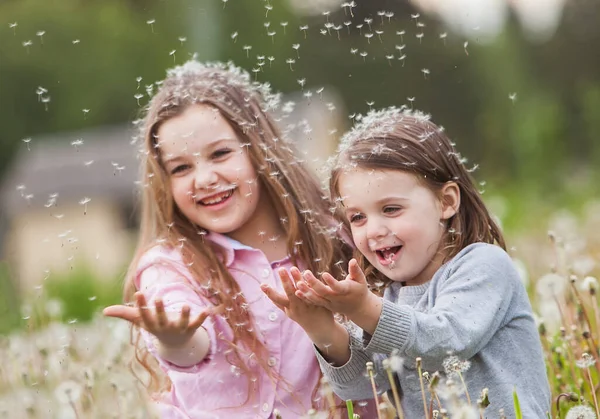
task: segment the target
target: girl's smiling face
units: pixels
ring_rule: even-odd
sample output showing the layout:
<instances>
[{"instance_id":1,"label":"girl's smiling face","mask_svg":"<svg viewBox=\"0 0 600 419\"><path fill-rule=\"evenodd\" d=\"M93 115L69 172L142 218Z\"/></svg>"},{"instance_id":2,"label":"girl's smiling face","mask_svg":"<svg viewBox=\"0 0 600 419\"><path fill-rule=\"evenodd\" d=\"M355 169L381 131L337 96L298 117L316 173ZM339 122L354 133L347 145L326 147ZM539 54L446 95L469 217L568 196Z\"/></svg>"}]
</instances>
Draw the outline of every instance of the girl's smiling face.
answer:
<instances>
[{"instance_id":1,"label":"girl's smiling face","mask_svg":"<svg viewBox=\"0 0 600 419\"><path fill-rule=\"evenodd\" d=\"M190 221L207 230L230 235L243 243L245 236L256 235L256 226L265 220L260 220L261 215L270 211L260 212L261 207L269 204L262 200L257 173L252 164L247 150L225 118L215 108L205 105L195 105L189 107L181 114L168 120L161 125L158 132L162 163L169 177L172 195L176 205Z\"/></svg>"},{"instance_id":2,"label":"girl's smiling face","mask_svg":"<svg viewBox=\"0 0 600 419\"><path fill-rule=\"evenodd\" d=\"M408 285L418 285L428 282L443 262L444 256L441 247L446 232L445 221L456 213L460 200L459 188L453 181L444 185L438 197L413 174L398 170L373 170L357 168L344 171L340 176L338 188L343 203L345 215L350 223L353 239L358 249L374 267L393 281L404 282Z\"/></svg>"}]
</instances>

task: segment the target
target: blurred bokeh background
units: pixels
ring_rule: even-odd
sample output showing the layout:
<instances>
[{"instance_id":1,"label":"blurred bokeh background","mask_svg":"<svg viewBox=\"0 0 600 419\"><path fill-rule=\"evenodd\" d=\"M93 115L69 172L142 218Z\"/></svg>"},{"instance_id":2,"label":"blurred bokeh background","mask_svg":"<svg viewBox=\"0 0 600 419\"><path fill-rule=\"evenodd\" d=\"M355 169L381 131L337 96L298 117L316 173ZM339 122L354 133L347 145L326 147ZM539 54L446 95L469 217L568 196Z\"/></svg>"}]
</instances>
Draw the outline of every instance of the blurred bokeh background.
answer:
<instances>
[{"instance_id":1,"label":"blurred bokeh background","mask_svg":"<svg viewBox=\"0 0 600 419\"><path fill-rule=\"evenodd\" d=\"M600 149L600 1L594 0L369 0L342 2L335 0L1 0L0 5L0 314L0 334L36 317L36 299L54 301L65 319L88 320L94 309L119 300L122 277L135 243L137 162L131 140L132 123L169 67L183 63L196 53L199 60L231 60L296 103L296 119L309 121L311 128L295 130L295 140L317 170L343 132L351 126L353 115L383 106L406 105L431 113L435 122L444 126L472 167L486 199L509 236L529 232L543 235L547 220L558 210L591 211L588 203L598 197Z\"/></svg>"}]
</instances>

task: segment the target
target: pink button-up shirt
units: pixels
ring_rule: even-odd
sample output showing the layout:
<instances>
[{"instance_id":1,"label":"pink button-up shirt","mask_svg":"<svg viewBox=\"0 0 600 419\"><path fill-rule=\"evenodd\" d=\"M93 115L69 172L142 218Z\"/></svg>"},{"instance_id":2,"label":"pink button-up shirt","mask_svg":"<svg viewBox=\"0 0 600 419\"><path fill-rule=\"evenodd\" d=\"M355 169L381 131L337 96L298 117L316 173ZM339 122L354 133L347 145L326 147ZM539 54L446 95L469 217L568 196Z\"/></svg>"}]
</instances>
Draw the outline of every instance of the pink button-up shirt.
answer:
<instances>
[{"instance_id":1,"label":"pink button-up shirt","mask_svg":"<svg viewBox=\"0 0 600 419\"><path fill-rule=\"evenodd\" d=\"M172 391L158 406L162 419L273 418L274 408L279 410L284 418L298 418L312 407L311 399L320 377L319 367L315 356L313 344L299 325L291 320L272 303L260 289L260 284L266 283L275 289L282 291L280 280L274 270L279 267L291 268L289 258L276 262L270 263L261 251L244 245L224 235L209 233L206 238L225 250L224 262L239 285L256 323L258 334L269 353L268 365L291 385L292 393L280 382L273 382L248 352L244 354L244 361L257 372L258 390L255 397L245 403L249 390L248 379L226 359L231 350L226 341L231 341L233 337L232 329L221 316L214 316L207 319L203 325L211 339L208 356L196 366L180 367L161 358L157 353L152 335L143 331L143 336L148 349L155 357L172 382ZM136 281L137 288L143 292L148 302L159 297L163 299L167 311L180 311L183 304L191 307L191 319L204 308L211 305L191 276L178 250L156 246L143 255L138 266Z\"/></svg>"}]
</instances>

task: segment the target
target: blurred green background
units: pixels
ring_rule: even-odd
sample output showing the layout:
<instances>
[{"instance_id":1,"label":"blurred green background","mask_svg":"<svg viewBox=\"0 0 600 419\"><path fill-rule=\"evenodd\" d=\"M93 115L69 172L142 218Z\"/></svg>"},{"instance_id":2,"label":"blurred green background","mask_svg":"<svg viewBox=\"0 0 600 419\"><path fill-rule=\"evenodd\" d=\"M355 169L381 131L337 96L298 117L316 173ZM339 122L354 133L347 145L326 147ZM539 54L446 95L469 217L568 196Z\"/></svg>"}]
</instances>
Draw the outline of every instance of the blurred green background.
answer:
<instances>
[{"instance_id":1,"label":"blurred green background","mask_svg":"<svg viewBox=\"0 0 600 419\"><path fill-rule=\"evenodd\" d=\"M200 60L232 60L283 93L313 90L323 86L339 95L345 116L366 112L370 106L408 105L431 113L435 122L444 126L472 167L486 197L508 232L526 228L543 228L544 219L557 208L579 209L589 198L598 197L600 151L600 2L588 0L519 1L489 0L458 1L442 0L401 1L367 0L357 2L281 0L101 0L1 0L0 11L0 179L9 172L15 155L37 145L46 134L131 123L149 97L135 98L148 85L164 78L166 69L197 54ZM6 297L15 286L3 280L0 312L15 313L15 299ZM551 9L556 12L557 22L540 29L536 20ZM86 269L52 279L59 284L70 278L93 277ZM99 307L118 298L119 290L96 300ZM525 16L515 5L530 3L533 11ZM0 277L10 278L9 269L4 262ZM352 118L345 118L345 128L349 128ZM76 315L67 309L66 317Z\"/></svg>"}]
</instances>

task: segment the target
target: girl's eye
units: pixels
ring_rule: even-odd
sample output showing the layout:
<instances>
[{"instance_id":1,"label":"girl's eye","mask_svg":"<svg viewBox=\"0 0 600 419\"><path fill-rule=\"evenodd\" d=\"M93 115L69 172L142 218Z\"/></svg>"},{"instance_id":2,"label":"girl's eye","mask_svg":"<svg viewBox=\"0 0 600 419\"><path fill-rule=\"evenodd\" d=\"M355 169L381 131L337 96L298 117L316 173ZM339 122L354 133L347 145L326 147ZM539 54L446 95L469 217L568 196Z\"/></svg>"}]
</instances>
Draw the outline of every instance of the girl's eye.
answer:
<instances>
[{"instance_id":1,"label":"girl's eye","mask_svg":"<svg viewBox=\"0 0 600 419\"><path fill-rule=\"evenodd\" d=\"M216 159L223 157L229 154L232 150L228 148L222 148L224 149L219 149L215 151L212 153L212 157Z\"/></svg>"},{"instance_id":2,"label":"girl's eye","mask_svg":"<svg viewBox=\"0 0 600 419\"><path fill-rule=\"evenodd\" d=\"M384 213L392 214L397 212L401 210L401 208L399 207L385 207L384 209Z\"/></svg>"},{"instance_id":3,"label":"girl's eye","mask_svg":"<svg viewBox=\"0 0 600 419\"><path fill-rule=\"evenodd\" d=\"M174 167L171 171L172 176L173 175L183 171L190 167L188 166L190 165L184 164Z\"/></svg>"},{"instance_id":4,"label":"girl's eye","mask_svg":"<svg viewBox=\"0 0 600 419\"><path fill-rule=\"evenodd\" d=\"M350 222L353 223L361 220L361 219L365 217L363 215L359 213L354 213L356 214L351 215L349 219Z\"/></svg>"}]
</instances>

